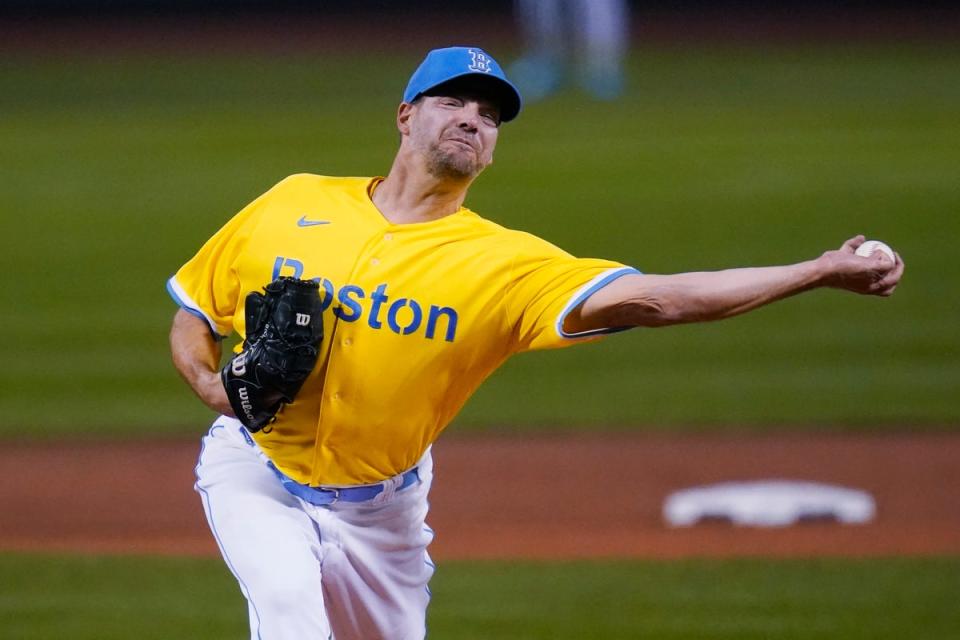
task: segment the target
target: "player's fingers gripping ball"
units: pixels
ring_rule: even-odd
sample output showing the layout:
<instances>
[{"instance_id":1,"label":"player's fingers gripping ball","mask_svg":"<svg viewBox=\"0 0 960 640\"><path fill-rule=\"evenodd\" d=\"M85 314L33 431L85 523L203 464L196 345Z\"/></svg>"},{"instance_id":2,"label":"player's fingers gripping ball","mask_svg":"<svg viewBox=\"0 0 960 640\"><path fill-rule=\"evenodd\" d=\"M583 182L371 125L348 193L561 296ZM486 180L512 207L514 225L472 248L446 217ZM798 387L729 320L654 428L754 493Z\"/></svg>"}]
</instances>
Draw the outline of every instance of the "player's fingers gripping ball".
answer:
<instances>
[{"instance_id":1,"label":"player's fingers gripping ball","mask_svg":"<svg viewBox=\"0 0 960 640\"><path fill-rule=\"evenodd\" d=\"M883 256L892 263L896 262L895 254L891 247L882 241L874 240L867 240L856 249L855 254L862 257L869 257L877 253Z\"/></svg>"},{"instance_id":2,"label":"player's fingers gripping ball","mask_svg":"<svg viewBox=\"0 0 960 640\"><path fill-rule=\"evenodd\" d=\"M264 293L250 292L245 301L246 336L242 351L231 359L221 371L221 376L230 404L238 418L250 431L257 432L274 420L283 403L292 402L316 363L323 334L322 309L318 282L282 277L264 287Z\"/></svg>"}]
</instances>

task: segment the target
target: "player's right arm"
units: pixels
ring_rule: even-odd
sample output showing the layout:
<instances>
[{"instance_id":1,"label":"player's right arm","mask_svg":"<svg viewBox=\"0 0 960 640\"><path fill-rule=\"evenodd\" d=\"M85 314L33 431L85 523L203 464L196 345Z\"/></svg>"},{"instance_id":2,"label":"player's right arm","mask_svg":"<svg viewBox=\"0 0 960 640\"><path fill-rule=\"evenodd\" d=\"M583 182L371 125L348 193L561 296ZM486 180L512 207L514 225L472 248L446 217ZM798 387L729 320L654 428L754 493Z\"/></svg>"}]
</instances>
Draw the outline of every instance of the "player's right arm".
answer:
<instances>
[{"instance_id":1,"label":"player's right arm","mask_svg":"<svg viewBox=\"0 0 960 640\"><path fill-rule=\"evenodd\" d=\"M216 412L229 416L234 415L220 377L221 342L213 336L206 321L181 308L175 313L170 332L170 344L173 362L177 370L201 401Z\"/></svg>"},{"instance_id":2,"label":"player's right arm","mask_svg":"<svg viewBox=\"0 0 960 640\"><path fill-rule=\"evenodd\" d=\"M888 296L893 293L903 273L904 265L899 256L893 264L878 253L868 258L854 256L855 250L864 240L862 235L846 241L839 250L827 252L817 259L789 265L667 275L634 275L621 278L597 292L566 318L567 330L584 331L599 327L661 326L718 320L738 315L807 290L823 287L837 288L864 295Z\"/></svg>"}]
</instances>

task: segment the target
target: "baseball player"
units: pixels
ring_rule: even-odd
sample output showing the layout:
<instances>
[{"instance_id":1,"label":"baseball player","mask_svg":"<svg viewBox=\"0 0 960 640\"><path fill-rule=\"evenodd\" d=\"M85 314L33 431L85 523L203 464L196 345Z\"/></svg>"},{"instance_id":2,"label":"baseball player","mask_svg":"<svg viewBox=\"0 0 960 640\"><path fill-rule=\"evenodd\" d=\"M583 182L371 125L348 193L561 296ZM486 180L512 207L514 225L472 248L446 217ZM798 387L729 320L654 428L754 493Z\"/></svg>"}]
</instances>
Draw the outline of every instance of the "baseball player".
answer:
<instances>
[{"instance_id":1,"label":"baseball player","mask_svg":"<svg viewBox=\"0 0 960 640\"><path fill-rule=\"evenodd\" d=\"M567 75L574 72L579 83L592 97L601 100L612 100L622 94L624 82L623 63L627 51L630 12L627 0L515 0L514 4L517 20L525 39L525 53L509 67L511 76L522 90L528 102L544 99L559 89L568 80Z\"/></svg>"},{"instance_id":2,"label":"baseball player","mask_svg":"<svg viewBox=\"0 0 960 640\"><path fill-rule=\"evenodd\" d=\"M479 384L513 353L564 347L636 326L651 327L726 318L815 287L836 287L862 294L891 295L903 272L903 261L853 255L864 239L859 236L813 260L791 265L672 275L647 275L615 261L575 257L539 238L495 224L462 206L470 184L492 161L501 126L518 116L522 99L494 59L477 46L432 50L410 78L396 116L400 145L387 177L336 178L301 173L284 179L229 220L167 283L179 307L169 335L175 366L203 402L220 414L203 440L196 483L213 534L248 603L251 638L423 639L433 565L426 549L434 535L425 522L432 473L431 446ZM221 371L221 339L234 332L246 339ZM303 370L291 387L283 387L291 359Z\"/></svg>"}]
</instances>

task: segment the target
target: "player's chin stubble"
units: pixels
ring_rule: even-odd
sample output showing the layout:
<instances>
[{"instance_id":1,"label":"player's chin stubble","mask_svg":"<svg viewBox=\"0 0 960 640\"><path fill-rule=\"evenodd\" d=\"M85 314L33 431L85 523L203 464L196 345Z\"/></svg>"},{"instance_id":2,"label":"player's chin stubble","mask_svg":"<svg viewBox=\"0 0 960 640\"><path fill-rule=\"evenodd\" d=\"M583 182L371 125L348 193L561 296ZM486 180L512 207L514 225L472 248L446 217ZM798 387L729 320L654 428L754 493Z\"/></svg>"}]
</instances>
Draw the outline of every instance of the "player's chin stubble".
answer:
<instances>
[{"instance_id":1,"label":"player's chin stubble","mask_svg":"<svg viewBox=\"0 0 960 640\"><path fill-rule=\"evenodd\" d=\"M428 172L433 176L439 178L458 179L460 180L477 177L483 168L475 157L467 153L448 152L440 148L439 144L429 146L426 155Z\"/></svg>"}]
</instances>

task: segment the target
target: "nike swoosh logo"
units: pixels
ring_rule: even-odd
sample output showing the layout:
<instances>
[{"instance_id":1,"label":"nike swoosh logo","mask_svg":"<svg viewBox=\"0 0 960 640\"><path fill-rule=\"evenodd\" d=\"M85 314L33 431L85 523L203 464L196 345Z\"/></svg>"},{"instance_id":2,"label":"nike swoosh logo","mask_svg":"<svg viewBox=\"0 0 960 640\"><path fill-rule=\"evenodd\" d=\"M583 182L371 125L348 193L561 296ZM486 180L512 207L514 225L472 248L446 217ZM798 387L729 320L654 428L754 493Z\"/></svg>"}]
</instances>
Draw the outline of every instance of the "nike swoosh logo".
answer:
<instances>
[{"instance_id":1,"label":"nike swoosh logo","mask_svg":"<svg viewBox=\"0 0 960 640\"><path fill-rule=\"evenodd\" d=\"M298 227L307 227L321 225L330 224L330 221L322 220L308 220L304 214L297 222Z\"/></svg>"}]
</instances>

